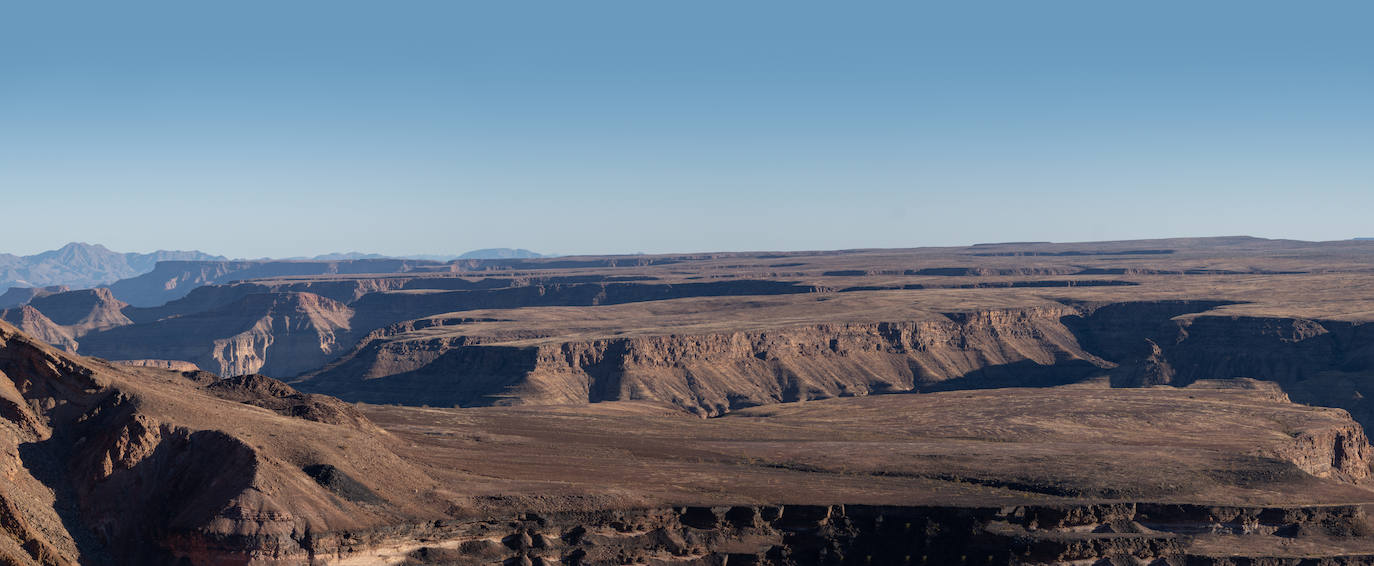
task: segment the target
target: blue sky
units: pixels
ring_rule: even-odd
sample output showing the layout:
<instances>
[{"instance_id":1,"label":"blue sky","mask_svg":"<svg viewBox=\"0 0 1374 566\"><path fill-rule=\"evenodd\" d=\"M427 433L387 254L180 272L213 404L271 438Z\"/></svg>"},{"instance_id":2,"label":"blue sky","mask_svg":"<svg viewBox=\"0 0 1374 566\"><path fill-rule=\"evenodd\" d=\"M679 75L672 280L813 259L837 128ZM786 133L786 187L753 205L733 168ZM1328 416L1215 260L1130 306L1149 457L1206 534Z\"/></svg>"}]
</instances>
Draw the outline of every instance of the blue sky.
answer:
<instances>
[{"instance_id":1,"label":"blue sky","mask_svg":"<svg viewBox=\"0 0 1374 566\"><path fill-rule=\"evenodd\" d=\"M193 248L240 257L311 255L325 252L440 253L503 245L563 254L922 246L1017 240L1065 241L1240 234L1322 240L1374 234L1374 33L1374 5L1366 2L668 2L0 2L0 196L5 228L0 251L31 253L78 239L125 251Z\"/></svg>"}]
</instances>

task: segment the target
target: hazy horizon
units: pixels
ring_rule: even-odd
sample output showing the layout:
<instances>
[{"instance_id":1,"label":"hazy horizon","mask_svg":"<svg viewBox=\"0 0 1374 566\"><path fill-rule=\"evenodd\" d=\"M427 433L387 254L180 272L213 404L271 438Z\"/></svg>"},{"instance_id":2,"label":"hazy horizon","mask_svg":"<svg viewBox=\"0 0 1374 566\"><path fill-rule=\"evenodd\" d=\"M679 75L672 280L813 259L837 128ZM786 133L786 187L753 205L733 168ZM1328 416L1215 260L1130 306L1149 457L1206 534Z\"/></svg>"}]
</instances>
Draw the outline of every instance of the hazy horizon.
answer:
<instances>
[{"instance_id":1,"label":"hazy horizon","mask_svg":"<svg viewBox=\"0 0 1374 566\"><path fill-rule=\"evenodd\" d=\"M1238 234L1317 241L1369 237L1367 211L1374 210L1374 37L1366 32L1374 6L1349 1L1312 6L1272 2L1008 4L989 9L884 3L842 6L803 2L652 4L621 2L482 6L421 1L400 7L347 2L237 3L229 7L139 1L71 10L37 3L0 7L0 193L9 229L0 251L24 256L82 240L125 252L182 249L243 258L304 256L353 251L391 255L442 254L495 246L556 255L922 247L1006 241L1092 241Z\"/></svg>"},{"instance_id":2,"label":"hazy horizon","mask_svg":"<svg viewBox=\"0 0 1374 566\"><path fill-rule=\"evenodd\" d=\"M212 250L170 247L141 250L116 249L97 242L69 242L33 252L19 253L0 250L0 254L8 254L25 257L58 250L68 245L98 245L117 253L130 253L147 254L161 251L176 252L198 252L225 257L229 261L280 260L310 260L319 256L338 254L355 254L374 255L402 259L430 259L446 256L456 257L465 253L503 249L527 251L537 253L544 257L679 254L722 253L835 251L877 249L959 248L980 245L1039 244L1071 245L1076 244L1095 244L1128 241L1144 242L1163 240L1222 238L1253 238L1320 243L1328 243L1350 241L1374 241L1374 237L1355 237L1332 240L1307 240L1288 238L1266 238L1243 234L1209 236L1173 236L1120 240L1037 241L1030 240L1016 241L984 241L944 245L921 245L901 247L758 249L677 250L650 254L646 252L592 252L565 254L548 253L535 249L500 247L473 248L453 251L425 252L405 252L393 254L385 254L363 250L336 250L302 255L288 256L279 254L253 257L225 254Z\"/></svg>"}]
</instances>

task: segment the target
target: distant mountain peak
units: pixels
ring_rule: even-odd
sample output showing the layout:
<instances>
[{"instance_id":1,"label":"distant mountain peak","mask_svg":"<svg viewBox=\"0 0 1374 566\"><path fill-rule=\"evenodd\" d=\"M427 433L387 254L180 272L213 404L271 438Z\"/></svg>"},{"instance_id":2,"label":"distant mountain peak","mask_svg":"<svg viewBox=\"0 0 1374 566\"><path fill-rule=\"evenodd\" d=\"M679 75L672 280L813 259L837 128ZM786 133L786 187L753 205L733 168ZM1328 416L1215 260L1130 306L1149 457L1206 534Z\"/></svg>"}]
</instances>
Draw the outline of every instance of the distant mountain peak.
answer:
<instances>
[{"instance_id":1,"label":"distant mountain peak","mask_svg":"<svg viewBox=\"0 0 1374 566\"><path fill-rule=\"evenodd\" d=\"M0 294L14 287L41 287L58 285L78 289L95 287L123 279L137 276L151 271L158 261L173 259L196 260L222 260L226 258L197 251L174 251L160 250L149 253L121 253L112 251L103 245L83 242L70 242L59 248L23 257L6 254L0 255Z\"/></svg>"}]
</instances>

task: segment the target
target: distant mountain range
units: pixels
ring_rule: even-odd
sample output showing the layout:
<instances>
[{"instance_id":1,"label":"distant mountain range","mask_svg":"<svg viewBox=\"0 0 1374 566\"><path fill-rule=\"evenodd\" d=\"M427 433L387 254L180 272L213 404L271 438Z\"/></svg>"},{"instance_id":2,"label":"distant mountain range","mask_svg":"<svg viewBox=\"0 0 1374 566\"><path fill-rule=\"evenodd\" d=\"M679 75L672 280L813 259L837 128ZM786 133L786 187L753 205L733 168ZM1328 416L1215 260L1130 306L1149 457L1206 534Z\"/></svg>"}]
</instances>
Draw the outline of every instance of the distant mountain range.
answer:
<instances>
[{"instance_id":1,"label":"distant mountain range","mask_svg":"<svg viewBox=\"0 0 1374 566\"><path fill-rule=\"evenodd\" d=\"M171 251L161 250L146 254L114 252L99 244L69 243L61 248L27 256L0 253L0 294L12 287L34 287L65 286L73 288L89 288L111 283L118 280L137 276L152 270L157 262L168 260L225 260L226 258L197 251Z\"/></svg>"},{"instance_id":2,"label":"distant mountain range","mask_svg":"<svg viewBox=\"0 0 1374 566\"><path fill-rule=\"evenodd\" d=\"M0 253L0 296L12 288L25 289L53 288L45 292L52 292L61 287L73 289L93 288L150 273L159 261L228 261L227 257L196 251L173 251L161 250L146 254L113 252L102 245L72 242L58 249L27 256ZM423 255L389 256L380 254L353 252L323 254L312 257L283 258L291 260L318 261L334 261L380 259L404 259L438 261L450 261L458 259L522 259L546 257L530 250L506 248L490 248L470 251L459 255ZM36 290L24 293L25 297L40 293Z\"/></svg>"}]
</instances>

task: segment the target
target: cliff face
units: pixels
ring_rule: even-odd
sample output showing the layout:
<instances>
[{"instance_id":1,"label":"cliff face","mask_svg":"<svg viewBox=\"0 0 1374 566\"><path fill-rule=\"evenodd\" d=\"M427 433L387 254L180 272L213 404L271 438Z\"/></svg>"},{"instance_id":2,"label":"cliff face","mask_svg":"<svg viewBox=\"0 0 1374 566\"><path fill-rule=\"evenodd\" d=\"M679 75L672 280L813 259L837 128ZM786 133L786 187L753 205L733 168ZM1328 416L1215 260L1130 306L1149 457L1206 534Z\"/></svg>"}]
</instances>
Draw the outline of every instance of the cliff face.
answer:
<instances>
[{"instance_id":1,"label":"cliff face","mask_svg":"<svg viewBox=\"0 0 1374 566\"><path fill-rule=\"evenodd\" d=\"M221 308L90 335L82 344L81 353L115 359L144 359L183 360L228 376L263 372L278 375L292 375L323 364L346 342L353 311L340 303L308 293L248 294L235 302Z\"/></svg>"},{"instance_id":2,"label":"cliff face","mask_svg":"<svg viewBox=\"0 0 1374 566\"><path fill-rule=\"evenodd\" d=\"M375 340L359 348L344 361L305 381L311 389L368 400L401 399L419 403L421 392L432 404L573 403L642 399L660 400L706 416L745 406L870 393L1004 385L1040 386L1070 382L1112 366L1083 350L1059 319L1077 312L1067 308L1033 308L948 315L943 321L829 324L758 331L683 335L643 336L517 346L502 343L521 336L493 338L461 336L422 340Z\"/></svg>"},{"instance_id":3,"label":"cliff face","mask_svg":"<svg viewBox=\"0 0 1374 566\"><path fill-rule=\"evenodd\" d=\"M458 315L413 321L372 332L340 360L301 378L302 387L358 400L443 405L588 402L637 399L665 401L697 414L713 415L744 406L818 398L911 390L924 391L1005 386L1050 386L1106 375L1115 386L1187 385L1201 379L1247 377L1278 383L1295 401L1347 409L1360 423L1374 424L1374 325L1293 319L1226 316L1205 313L1230 303L1215 301L1156 301L951 313L938 322L825 323L760 330L565 339L533 325L523 331L506 330L499 334L466 333Z\"/></svg>"},{"instance_id":4,"label":"cliff face","mask_svg":"<svg viewBox=\"0 0 1374 566\"><path fill-rule=\"evenodd\" d=\"M350 347L360 334L392 324L437 313L485 308L510 308L523 306L615 304L683 297L758 294L790 294L812 292L814 288L782 282L758 281L656 285L604 281L605 277L577 278L475 280L440 278L377 277L330 281L247 282L199 287L181 298L158 307L123 309L120 319L136 321L135 327L100 333L84 343L81 353L116 359L172 359L192 362L200 367L226 375L260 372L286 377L318 369ZM319 264L291 264L320 269Z\"/></svg>"},{"instance_id":5,"label":"cliff face","mask_svg":"<svg viewBox=\"0 0 1374 566\"><path fill-rule=\"evenodd\" d=\"M1374 424L1374 403L1367 398L1374 386L1374 325L1290 318L1247 317L1206 314L1167 318L1168 311L1152 317L1138 305L1125 304L1101 309L1069 322L1084 347L1121 366L1112 373L1113 382L1121 387L1159 384L1186 385L1202 378L1248 377L1277 383L1296 402L1347 409L1362 424ZM1136 320L1124 325L1119 319Z\"/></svg>"}]
</instances>

